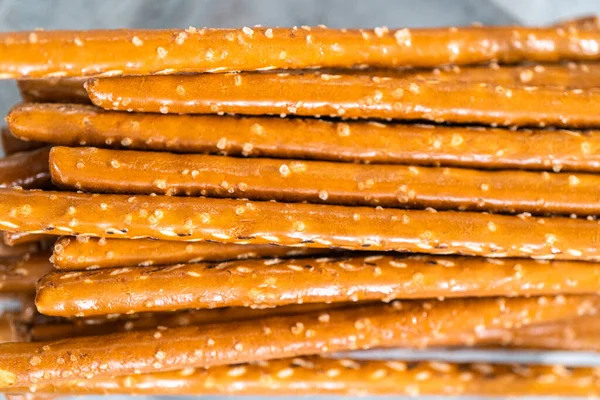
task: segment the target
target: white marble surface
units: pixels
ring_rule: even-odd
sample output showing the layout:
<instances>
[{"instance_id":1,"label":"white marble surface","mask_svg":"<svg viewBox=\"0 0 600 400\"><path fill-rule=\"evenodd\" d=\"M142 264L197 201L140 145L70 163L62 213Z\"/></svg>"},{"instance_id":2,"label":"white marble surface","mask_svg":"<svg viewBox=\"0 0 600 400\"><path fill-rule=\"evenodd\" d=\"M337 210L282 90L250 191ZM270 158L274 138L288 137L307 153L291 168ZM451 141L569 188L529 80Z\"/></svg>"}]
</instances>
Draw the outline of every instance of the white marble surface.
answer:
<instances>
[{"instance_id":1,"label":"white marble surface","mask_svg":"<svg viewBox=\"0 0 600 400\"><path fill-rule=\"evenodd\" d=\"M586 14L600 14L600 1L596 0L0 0L0 31L21 30L37 28L52 29L80 29L129 27L148 28L185 27L189 26L232 27L257 25L283 26L324 24L333 27L366 27L385 26L402 27L464 25L477 21L486 24L502 24L521 23L535 25L550 23L557 19ZM600 365L600 358L592 354L579 355L571 353L521 353L519 357L531 361L546 362L567 361L572 364L591 363ZM16 89L13 82L0 82L0 114L4 114L18 99ZM458 359L481 358L508 359L505 353L488 354L463 352L451 354ZM423 353L398 352L370 353L377 357L410 357L423 358ZM436 357L436 353L424 353L428 357ZM113 400L124 396L112 396Z\"/></svg>"}]
</instances>

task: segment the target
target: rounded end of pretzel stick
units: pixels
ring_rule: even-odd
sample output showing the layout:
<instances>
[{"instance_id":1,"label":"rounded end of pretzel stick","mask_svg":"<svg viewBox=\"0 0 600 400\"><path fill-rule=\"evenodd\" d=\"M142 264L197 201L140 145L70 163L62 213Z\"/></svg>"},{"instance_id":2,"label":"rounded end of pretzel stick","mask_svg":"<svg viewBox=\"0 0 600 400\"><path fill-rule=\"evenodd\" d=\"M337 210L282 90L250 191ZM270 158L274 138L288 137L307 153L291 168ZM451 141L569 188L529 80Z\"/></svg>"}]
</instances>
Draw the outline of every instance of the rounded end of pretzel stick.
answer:
<instances>
[{"instance_id":1,"label":"rounded end of pretzel stick","mask_svg":"<svg viewBox=\"0 0 600 400\"><path fill-rule=\"evenodd\" d=\"M99 84L99 79L91 79L86 81L83 85L89 97L93 104L97 106L102 107L103 101L104 100L102 96L98 94L97 90L96 90Z\"/></svg>"},{"instance_id":2,"label":"rounded end of pretzel stick","mask_svg":"<svg viewBox=\"0 0 600 400\"><path fill-rule=\"evenodd\" d=\"M9 371L0 369L0 388L3 387L9 387L13 385L14 385L17 380L17 375Z\"/></svg>"},{"instance_id":3,"label":"rounded end of pretzel stick","mask_svg":"<svg viewBox=\"0 0 600 400\"><path fill-rule=\"evenodd\" d=\"M52 183L57 186L61 187L65 185L67 180L62 172L61 163L56 161L65 158L61 157L61 153L65 152L66 148L59 146L55 146L50 149L49 156L49 170Z\"/></svg>"},{"instance_id":4,"label":"rounded end of pretzel stick","mask_svg":"<svg viewBox=\"0 0 600 400\"><path fill-rule=\"evenodd\" d=\"M11 135L21 140L29 141L30 139L21 135L22 129L23 126L28 127L27 121L30 113L32 109L31 104L27 103L20 103L13 106L8 112L4 119L9 131Z\"/></svg>"}]
</instances>

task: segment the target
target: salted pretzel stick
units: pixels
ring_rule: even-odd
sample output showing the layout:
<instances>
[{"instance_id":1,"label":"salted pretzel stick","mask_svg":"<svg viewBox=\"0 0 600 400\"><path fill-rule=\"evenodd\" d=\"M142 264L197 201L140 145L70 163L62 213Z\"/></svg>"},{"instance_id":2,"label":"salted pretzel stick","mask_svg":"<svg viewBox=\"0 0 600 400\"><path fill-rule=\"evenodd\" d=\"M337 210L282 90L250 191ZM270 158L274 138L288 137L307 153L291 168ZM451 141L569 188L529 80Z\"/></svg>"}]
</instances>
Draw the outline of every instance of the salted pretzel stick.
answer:
<instances>
[{"instance_id":1,"label":"salted pretzel stick","mask_svg":"<svg viewBox=\"0 0 600 400\"><path fill-rule=\"evenodd\" d=\"M305 204L291 204L183 197L109 195L0 189L0 228L10 231L27 231L52 235L71 235L110 236L121 238L154 238L166 240L189 241L211 240L222 243L296 245L305 247L326 248L336 247L358 250L390 250L440 254L457 254L504 257L529 257L580 260L600 260L600 250L597 238L600 233L600 224L595 220L554 217L538 218L477 213L425 210L409 210Z\"/></svg>"},{"instance_id":2,"label":"salted pretzel stick","mask_svg":"<svg viewBox=\"0 0 600 400\"><path fill-rule=\"evenodd\" d=\"M11 246L18 246L23 244L27 244L38 243L48 239L48 235L39 234L24 232L3 232L3 240L6 245Z\"/></svg>"},{"instance_id":3,"label":"salted pretzel stick","mask_svg":"<svg viewBox=\"0 0 600 400\"><path fill-rule=\"evenodd\" d=\"M600 28L600 20L598 15L587 15L581 17L559 21L555 26L558 27L562 27L580 29L596 29Z\"/></svg>"},{"instance_id":4,"label":"salted pretzel stick","mask_svg":"<svg viewBox=\"0 0 600 400\"><path fill-rule=\"evenodd\" d=\"M7 127L2 127L0 130L0 141L6 157L15 153L26 151L35 150L39 148L44 147L44 144L39 142L25 140L16 138L10 131Z\"/></svg>"},{"instance_id":5,"label":"salted pretzel stick","mask_svg":"<svg viewBox=\"0 0 600 400\"><path fill-rule=\"evenodd\" d=\"M600 317L596 315L592 316L579 317L575 319L538 325L524 326L518 329L507 332L500 333L501 340L495 343L505 346L523 348L548 349L559 349L595 351L600 351ZM491 338L484 342L489 343L495 340Z\"/></svg>"},{"instance_id":6,"label":"salted pretzel stick","mask_svg":"<svg viewBox=\"0 0 600 400\"><path fill-rule=\"evenodd\" d=\"M76 379L32 386L21 390L35 389L36 393L70 394L185 395L223 394L292 395L336 394L357 396L376 395L445 395L516 396L546 395L563 397L600 395L597 369L586 367L567 368L559 365L456 364L439 361L426 361L412 362L371 360L333 359L317 357L300 357L252 364L213 367L208 369L188 368L184 370L105 378Z\"/></svg>"},{"instance_id":7,"label":"salted pretzel stick","mask_svg":"<svg viewBox=\"0 0 600 400\"><path fill-rule=\"evenodd\" d=\"M89 104L90 100L83 86L85 79L77 78L51 78L49 79L36 79L18 80L17 83L22 99L27 102L70 103L76 103Z\"/></svg>"},{"instance_id":8,"label":"salted pretzel stick","mask_svg":"<svg viewBox=\"0 0 600 400\"><path fill-rule=\"evenodd\" d=\"M513 63L521 61L597 60L600 52L593 45L600 42L600 32L586 30L565 32L563 28L485 27L410 29L392 30L382 27L371 30L336 30L319 27L289 28L246 28L240 29L132 30L54 31L11 32L0 35L0 72L2 78L18 78L63 77L89 75L136 75L273 69L327 67L344 68L356 66L390 67L409 66L433 67L442 64L473 64L494 61Z\"/></svg>"},{"instance_id":9,"label":"salted pretzel stick","mask_svg":"<svg viewBox=\"0 0 600 400\"><path fill-rule=\"evenodd\" d=\"M463 297L518 296L600 293L600 266L584 262L541 262L534 260L502 260L467 257L454 257L442 258L434 256L397 257L376 255L363 257L273 260L247 260L222 263L179 264L171 266L136 268L119 268L85 272L51 273L43 277L37 286L36 307L43 314L52 316L75 317L143 312L226 307L241 307L262 308L293 304L349 302L353 301Z\"/></svg>"},{"instance_id":10,"label":"salted pretzel stick","mask_svg":"<svg viewBox=\"0 0 600 400\"><path fill-rule=\"evenodd\" d=\"M121 315L114 319L113 315L87 318L77 318L46 323L34 324L29 331L33 341L41 341L56 340L70 337L89 336L152 329L159 327L173 328L178 327L203 325L255 319L271 316L296 315L303 313L318 311L325 311L350 306L346 303L335 303L331 304L316 303L312 304L290 305L270 308L256 309L245 307L239 307L175 311L166 313L144 313Z\"/></svg>"},{"instance_id":11,"label":"salted pretzel stick","mask_svg":"<svg viewBox=\"0 0 600 400\"><path fill-rule=\"evenodd\" d=\"M490 169L520 169L585 171L600 172L600 133L593 131L583 133L570 131L526 130L512 132L504 129L384 124L369 122L334 122L310 119L254 118L200 115L158 115L147 113L125 113L105 111L93 107L46 104L22 104L13 108L6 118L12 132L19 138L72 146L84 145L193 153L224 153L239 156L254 156L400 164L457 166Z\"/></svg>"},{"instance_id":12,"label":"salted pretzel stick","mask_svg":"<svg viewBox=\"0 0 600 400\"><path fill-rule=\"evenodd\" d=\"M19 317L18 313L5 311L0 312L0 343L13 342L22 340L22 335L18 327L17 321Z\"/></svg>"},{"instance_id":13,"label":"salted pretzel stick","mask_svg":"<svg viewBox=\"0 0 600 400\"><path fill-rule=\"evenodd\" d=\"M60 379L120 375L197 367L206 367L297 356L376 347L421 347L431 345L455 345L472 342L475 337L484 337L487 329L514 328L530 323L537 323L596 313L600 300L597 296L561 296L550 298L476 299L379 304L352 308L252 320L195 327L171 328L67 339L47 342L0 344L0 387L20 387L56 381Z\"/></svg>"},{"instance_id":14,"label":"salted pretzel stick","mask_svg":"<svg viewBox=\"0 0 600 400\"><path fill-rule=\"evenodd\" d=\"M334 250L324 249L296 248L268 245L244 245L201 242L182 242L170 241L115 239L102 239L87 237L63 237L58 239L54 246L53 263L57 269L66 270L74 270L119 267L161 265L170 265L180 263L193 263L202 261L213 262L241 259L302 256L332 254Z\"/></svg>"},{"instance_id":15,"label":"salted pretzel stick","mask_svg":"<svg viewBox=\"0 0 600 400\"><path fill-rule=\"evenodd\" d=\"M57 187L91 192L180 195L236 198L349 205L445 209L590 215L600 214L600 176L589 174L550 174L546 172L511 171L484 171L459 168L420 168L413 166L371 165L329 162L265 159L246 159L207 155L191 155L83 148L55 147L51 149L49 162L52 181ZM119 167L107 175L106 167L117 161Z\"/></svg>"},{"instance_id":16,"label":"salted pretzel stick","mask_svg":"<svg viewBox=\"0 0 600 400\"><path fill-rule=\"evenodd\" d=\"M47 186L50 182L50 177L48 169L48 147L40 149L17 153L4 158L0 158L0 187L19 186L29 188L37 188Z\"/></svg>"},{"instance_id":17,"label":"salted pretzel stick","mask_svg":"<svg viewBox=\"0 0 600 400\"><path fill-rule=\"evenodd\" d=\"M256 115L328 116L350 118L379 118L443 122L530 126L593 127L600 125L600 117L594 111L596 104L600 103L600 91L537 86L530 87L476 83L438 82L434 80L419 82L409 79L391 77L376 79L370 76L351 75L289 74L244 73L126 77L89 80L85 85L92 102L97 106L107 109L162 113L197 114L211 114L222 113Z\"/></svg>"},{"instance_id":18,"label":"salted pretzel stick","mask_svg":"<svg viewBox=\"0 0 600 400\"><path fill-rule=\"evenodd\" d=\"M0 242L0 259L13 258L22 256L23 254L35 252L39 250L39 244L35 242L33 243L29 243L18 245L6 245L2 239Z\"/></svg>"},{"instance_id":19,"label":"salted pretzel stick","mask_svg":"<svg viewBox=\"0 0 600 400\"><path fill-rule=\"evenodd\" d=\"M7 260L0 264L0 292L13 292L18 293L35 292L36 284L40 278L53 270L53 266L49 261L49 254L45 253L37 253L33 254L24 254L21 258L13 260Z\"/></svg>"}]
</instances>

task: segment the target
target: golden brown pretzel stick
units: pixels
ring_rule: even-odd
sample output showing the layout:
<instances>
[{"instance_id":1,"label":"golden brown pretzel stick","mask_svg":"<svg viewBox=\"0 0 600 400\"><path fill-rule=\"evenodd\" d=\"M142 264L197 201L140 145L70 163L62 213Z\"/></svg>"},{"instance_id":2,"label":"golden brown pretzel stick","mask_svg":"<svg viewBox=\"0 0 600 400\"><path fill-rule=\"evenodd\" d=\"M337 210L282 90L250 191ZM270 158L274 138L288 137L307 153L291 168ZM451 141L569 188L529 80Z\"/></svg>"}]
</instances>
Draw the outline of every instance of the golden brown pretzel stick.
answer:
<instances>
[{"instance_id":1,"label":"golden brown pretzel stick","mask_svg":"<svg viewBox=\"0 0 600 400\"><path fill-rule=\"evenodd\" d=\"M555 26L558 27L564 27L574 29L572 28L579 29L596 29L600 28L600 20L598 15L587 15L576 18L559 21Z\"/></svg>"},{"instance_id":2,"label":"golden brown pretzel stick","mask_svg":"<svg viewBox=\"0 0 600 400\"><path fill-rule=\"evenodd\" d=\"M438 82L431 80L420 82L402 78L375 79L370 76L351 75L287 74L242 73L129 77L96 79L86 82L86 88L93 103L105 109L184 114L206 114L227 113L253 115L268 115L329 116L351 118L384 118L444 122L531 126L594 127L600 125L600 118L594 110L600 102L600 90L567 89L560 87L535 87L510 86L480 83Z\"/></svg>"},{"instance_id":3,"label":"golden brown pretzel stick","mask_svg":"<svg viewBox=\"0 0 600 400\"><path fill-rule=\"evenodd\" d=\"M178 327L201 325L256 319L272 316L295 315L322 310L325 311L349 306L349 303L336 303L330 304L316 303L314 304L290 305L270 308L256 309L245 307L239 307L192 310L186 310L164 313L145 313L118 315L115 319L114 315L85 318L77 318L68 320L62 319L55 321L33 324L30 330L30 334L33 341L43 341L63 339L68 337L91 336L121 332L155 329L159 326L171 328Z\"/></svg>"},{"instance_id":4,"label":"golden brown pretzel stick","mask_svg":"<svg viewBox=\"0 0 600 400\"><path fill-rule=\"evenodd\" d=\"M5 311L0 312L0 343L20 341L23 340L22 333L18 326L18 322L19 317L18 313Z\"/></svg>"},{"instance_id":5,"label":"golden brown pretzel stick","mask_svg":"<svg viewBox=\"0 0 600 400\"><path fill-rule=\"evenodd\" d=\"M223 243L297 245L306 247L327 248L334 247L358 250L390 250L440 254L457 254L504 257L529 257L580 260L600 260L600 225L596 220L560 217L538 218L478 213L425 210L409 210L305 204L297 203L291 204L183 197L108 195L0 189L0 228L10 231L27 231L52 235L71 235L110 236L120 238L154 238L166 240L191 241L210 240Z\"/></svg>"},{"instance_id":6,"label":"golden brown pretzel stick","mask_svg":"<svg viewBox=\"0 0 600 400\"><path fill-rule=\"evenodd\" d=\"M11 131L6 127L2 127L0 130L0 139L5 156L8 156L18 152L28 151L35 150L44 146L44 144L39 142L19 139L12 135Z\"/></svg>"},{"instance_id":7,"label":"golden brown pretzel stick","mask_svg":"<svg viewBox=\"0 0 600 400\"><path fill-rule=\"evenodd\" d=\"M236 322L193 327L170 328L67 339L49 342L0 344L0 387L20 387L62 379L101 376L112 376L196 367L220 365L376 347L421 347L431 345L455 345L474 342L476 337L485 337L487 329L512 328L531 323L540 323L596 313L600 300L598 296L559 296L551 298L476 299L417 302L397 302L289 316L279 316Z\"/></svg>"},{"instance_id":8,"label":"golden brown pretzel stick","mask_svg":"<svg viewBox=\"0 0 600 400\"><path fill-rule=\"evenodd\" d=\"M599 58L599 50L594 45L600 43L600 33L593 30L566 31L562 28L484 27L415 29L335 30L318 27L288 28L246 28L239 29L134 30L58 31L13 32L0 34L0 72L2 78L20 78L59 77L90 75L105 75L232 71L291 68L372 66L381 67L416 66L430 67L442 64L471 64L495 61L512 63L522 61L595 60Z\"/></svg>"},{"instance_id":9,"label":"golden brown pretzel stick","mask_svg":"<svg viewBox=\"0 0 600 400\"><path fill-rule=\"evenodd\" d=\"M21 104L12 109L6 119L13 133L23 139L44 141L71 146L88 145L103 147L118 147L147 150L162 150L185 153L204 152L284 158L300 158L342 161L361 161L378 163L457 166L499 169L506 168L583 171L600 172L600 133L593 131L582 134L578 132L540 130L512 132L504 129L382 124L369 122L333 122L309 119L251 118L221 116L161 115L146 113L125 113L105 111L93 107L46 104Z\"/></svg>"},{"instance_id":10,"label":"golden brown pretzel stick","mask_svg":"<svg viewBox=\"0 0 600 400\"><path fill-rule=\"evenodd\" d=\"M3 240L6 245L11 246L16 246L20 245L25 244L39 243L40 241L44 241L48 239L47 235L39 234L24 232L3 232Z\"/></svg>"},{"instance_id":11,"label":"golden brown pretzel stick","mask_svg":"<svg viewBox=\"0 0 600 400\"><path fill-rule=\"evenodd\" d=\"M528 325L512 331L499 333L499 340L497 341L492 338L487 339L482 342L489 344L493 342L506 346L522 348L549 349L559 349L595 351L600 351L600 317L596 315L580 317L574 319L537 325Z\"/></svg>"},{"instance_id":12,"label":"golden brown pretzel stick","mask_svg":"<svg viewBox=\"0 0 600 400\"><path fill-rule=\"evenodd\" d=\"M90 104L90 100L83 86L85 79L77 78L51 78L49 79L36 79L18 80L17 83L22 99L27 102L70 103Z\"/></svg>"},{"instance_id":13,"label":"golden brown pretzel stick","mask_svg":"<svg viewBox=\"0 0 600 400\"><path fill-rule=\"evenodd\" d=\"M40 278L53 270L53 267L49 260L49 253L37 253L33 254L26 254L18 259L4 261L0 266L0 292L30 293L35 291L37 282Z\"/></svg>"},{"instance_id":14,"label":"golden brown pretzel stick","mask_svg":"<svg viewBox=\"0 0 600 400\"><path fill-rule=\"evenodd\" d=\"M171 266L135 268L120 268L83 272L54 272L43 277L37 286L36 307L44 315L67 317L225 307L245 307L258 308L307 303L330 303L375 300L444 298L455 297L528 296L539 295L600 293L600 265L583 262L542 262L527 259L501 260L470 257L448 257L424 256L400 257L375 255L364 257L291 259L285 260L247 260L222 263L179 264Z\"/></svg>"},{"instance_id":15,"label":"golden brown pretzel stick","mask_svg":"<svg viewBox=\"0 0 600 400\"><path fill-rule=\"evenodd\" d=\"M163 372L107 378L76 379L19 388L24 391L35 389L36 393L75 394L199 395L212 394L302 395L331 394L360 396L373 395L446 395L517 396L545 395L566 397L577 396L599 396L598 369L591 367L570 367L542 365L460 364L437 361L425 361L413 362L372 360L332 359L317 357L300 357L252 364L213 367L208 369L188 368L179 371ZM20 390L16 388L8 391Z\"/></svg>"},{"instance_id":16,"label":"golden brown pretzel stick","mask_svg":"<svg viewBox=\"0 0 600 400\"><path fill-rule=\"evenodd\" d=\"M528 212L540 214L565 214L600 215L600 176L589 174L550 174L546 172L512 171L484 171L459 168L420 168L413 166L371 165L330 162L267 159L246 159L207 155L177 154L83 148L53 147L50 153L50 171L53 184L63 188L91 192L180 195L218 197L350 205L396 207L494 211L501 212ZM113 162L118 162L120 167L107 174L106 169Z\"/></svg>"},{"instance_id":17,"label":"golden brown pretzel stick","mask_svg":"<svg viewBox=\"0 0 600 400\"><path fill-rule=\"evenodd\" d=\"M50 183L50 177L48 169L48 158L49 148L40 149L17 153L0 159L0 187L16 186L20 186L28 188L38 188L46 186Z\"/></svg>"},{"instance_id":18,"label":"golden brown pretzel stick","mask_svg":"<svg viewBox=\"0 0 600 400\"><path fill-rule=\"evenodd\" d=\"M268 245L244 245L201 242L182 242L170 241L115 239L102 239L87 237L62 237L55 243L52 261L57 269L66 270L76 270L136 266L167 265L181 263L193 263L202 261L216 262L239 259L303 256L334 253L334 250L325 249L297 248Z\"/></svg>"},{"instance_id":19,"label":"golden brown pretzel stick","mask_svg":"<svg viewBox=\"0 0 600 400\"><path fill-rule=\"evenodd\" d=\"M11 258L22 256L23 254L36 252L40 248L39 243L35 242L31 243L27 243L19 245L9 245L5 244L3 240L0 243L0 259Z\"/></svg>"},{"instance_id":20,"label":"golden brown pretzel stick","mask_svg":"<svg viewBox=\"0 0 600 400\"><path fill-rule=\"evenodd\" d=\"M148 329L154 329L158 326L175 327L246 320L275 315L289 315L321 310L325 311L341 307L348 307L348 303L335 303L329 304L316 303L310 304L281 306L272 308L256 309L245 307L187 310L165 313L146 313L105 317L78 318L67 320L34 322L26 334L34 341L42 341L57 340L72 337L91 336ZM598 316L556 321L540 325L528 325L515 329L499 329L486 333L486 338L475 338L475 342L461 343L461 345L477 346L531 348L561 350L596 350L600 348Z\"/></svg>"}]
</instances>

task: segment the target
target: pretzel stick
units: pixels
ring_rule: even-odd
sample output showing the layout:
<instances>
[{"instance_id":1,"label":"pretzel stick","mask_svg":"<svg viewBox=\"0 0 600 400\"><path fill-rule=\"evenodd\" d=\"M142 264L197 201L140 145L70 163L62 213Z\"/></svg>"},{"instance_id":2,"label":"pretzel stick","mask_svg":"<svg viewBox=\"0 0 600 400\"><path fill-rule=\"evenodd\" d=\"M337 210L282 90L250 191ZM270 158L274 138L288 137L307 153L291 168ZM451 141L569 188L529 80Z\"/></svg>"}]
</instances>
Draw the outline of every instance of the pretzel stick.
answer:
<instances>
[{"instance_id":1,"label":"pretzel stick","mask_svg":"<svg viewBox=\"0 0 600 400\"><path fill-rule=\"evenodd\" d=\"M418 83L410 79L391 77L379 79L360 75L280 74L247 73L243 74L211 74L129 77L89 80L85 85L93 104L105 109L184 114L206 114L227 113L251 115L270 115L327 116L353 118L385 118L442 122L529 126L592 127L600 125L600 118L594 111L595 104L600 103L600 91L537 86L529 87L474 83L424 81Z\"/></svg>"},{"instance_id":2,"label":"pretzel stick","mask_svg":"<svg viewBox=\"0 0 600 400\"><path fill-rule=\"evenodd\" d=\"M190 155L82 148L55 147L51 150L49 163L52 182L62 188L92 192L181 195L237 198L350 205L397 207L495 211L593 215L600 214L600 175L551 174L544 172L509 171L485 171L462 169L419 168L412 166L368 165L328 162L263 159L245 159L205 155ZM108 174L104 171L113 162L118 162L120 167Z\"/></svg>"},{"instance_id":3,"label":"pretzel stick","mask_svg":"<svg viewBox=\"0 0 600 400\"><path fill-rule=\"evenodd\" d=\"M559 21L555 26L557 27L561 27L581 29L596 29L600 28L600 20L598 15L587 15L581 17Z\"/></svg>"},{"instance_id":4,"label":"pretzel stick","mask_svg":"<svg viewBox=\"0 0 600 400\"><path fill-rule=\"evenodd\" d=\"M501 345L520 348L553 349L584 350L600 351L600 318L597 316L587 316L561 322L556 322L538 325L525 326L513 331L508 335L505 333L500 334L503 338ZM494 340L486 340L487 343Z\"/></svg>"},{"instance_id":5,"label":"pretzel stick","mask_svg":"<svg viewBox=\"0 0 600 400\"><path fill-rule=\"evenodd\" d=\"M2 78L34 78L97 75L133 75L252 70L287 68L297 69L319 67L346 68L356 66L390 67L409 66L433 67L442 64L473 64L494 61L513 63L521 61L597 60L600 52L593 45L600 42L600 32L588 30L566 32L561 28L481 27L415 29L335 30L323 28L246 28L240 29L135 30L53 31L12 32L0 35L0 72Z\"/></svg>"},{"instance_id":6,"label":"pretzel stick","mask_svg":"<svg viewBox=\"0 0 600 400\"><path fill-rule=\"evenodd\" d=\"M312 304L290 305L270 308L256 309L245 307L239 307L191 310L184 310L166 313L144 313L120 315L116 318L111 315L105 316L55 321L48 323L34 324L29 331L33 341L40 341L57 340L70 337L91 336L121 332L137 331L165 327L170 328L203 325L257 319L272 316L294 315L322 310L325 311L350 306L346 303L337 303L331 304L316 303Z\"/></svg>"},{"instance_id":7,"label":"pretzel stick","mask_svg":"<svg viewBox=\"0 0 600 400\"><path fill-rule=\"evenodd\" d=\"M12 135L10 131L7 127L2 127L0 130L0 139L5 157L19 152L35 150L44 146L44 144L38 142L19 139Z\"/></svg>"},{"instance_id":8,"label":"pretzel stick","mask_svg":"<svg viewBox=\"0 0 600 400\"><path fill-rule=\"evenodd\" d=\"M16 246L24 244L28 244L37 243L48 239L48 235L39 234L24 232L3 232L3 239L4 243L8 246Z\"/></svg>"},{"instance_id":9,"label":"pretzel stick","mask_svg":"<svg viewBox=\"0 0 600 400\"><path fill-rule=\"evenodd\" d=\"M16 186L20 186L28 188L37 188L46 186L50 183L50 178L48 168L48 147L40 149L17 153L0 159L0 187Z\"/></svg>"},{"instance_id":10,"label":"pretzel stick","mask_svg":"<svg viewBox=\"0 0 600 400\"><path fill-rule=\"evenodd\" d=\"M241 307L176 311L167 313L150 313L134 314L105 317L75 318L76 319L34 323L27 333L32 341L46 341L83 336L91 336L156 328L162 326L169 328L223 322L239 321L275 315L289 315L314 311L320 309L324 311L340 307L348 307L348 303L335 303L329 304L316 303L310 304L281 306L272 308L256 309ZM475 338L475 342L461 343L462 346L507 347L561 350L596 350L600 348L597 334L600 332L599 320L597 316L579 317L573 320L557 321L540 325L527 325L517 329L500 329L486 333L486 338Z\"/></svg>"},{"instance_id":11,"label":"pretzel stick","mask_svg":"<svg viewBox=\"0 0 600 400\"><path fill-rule=\"evenodd\" d=\"M17 83L22 99L27 102L76 103L89 104L90 100L83 86L85 79L77 78L68 78L64 79L56 78L38 79L18 80Z\"/></svg>"},{"instance_id":12,"label":"pretzel stick","mask_svg":"<svg viewBox=\"0 0 600 400\"><path fill-rule=\"evenodd\" d=\"M593 220L553 217L541 219L524 216L491 215L480 213L454 212L449 211L380 209L294 203L252 202L232 200L160 196L105 195L58 192L26 191L14 189L0 189L0 204L0 228L10 231L27 231L52 235L78 234L124 238L151 238L182 241L214 240L221 243L299 245L306 247L327 248L334 247L361 250L386 250L407 251L437 254L457 254L504 257L524 256L529 257L582 260L596 260L600 258L597 238L600 233L600 224Z\"/></svg>"},{"instance_id":13,"label":"pretzel stick","mask_svg":"<svg viewBox=\"0 0 600 400\"><path fill-rule=\"evenodd\" d=\"M389 256L370 256L336 259L314 259L266 260L247 260L216 264L205 263L143 268L119 268L85 272L52 273L44 277L38 284L36 302L37 309L44 315L74 317L141 312L242 306L254 308L272 307L292 304L348 302L353 301L466 297L517 296L600 293L600 266L583 262L557 262L550 264L528 259L501 261L470 257L456 258L441 258L433 256L397 257Z\"/></svg>"},{"instance_id":14,"label":"pretzel stick","mask_svg":"<svg viewBox=\"0 0 600 400\"><path fill-rule=\"evenodd\" d=\"M0 291L5 292L14 292L18 293L31 292L35 291L37 281L43 276L51 271L53 267L49 260L49 255L46 253L38 253L34 254L25 254L20 259L7 261L0 265Z\"/></svg>"},{"instance_id":15,"label":"pretzel stick","mask_svg":"<svg viewBox=\"0 0 600 400\"><path fill-rule=\"evenodd\" d=\"M455 364L438 361L423 361L415 362L342 359L338 360L316 357L301 357L251 364L213 367L209 369L188 368L178 371L105 378L77 379L32 386L36 393L77 394L195 395L216 394L298 395L331 394L359 396L374 395L437 395L520 396L545 395L566 397L577 396L599 396L598 369L584 367L568 368L558 365ZM21 388L24 392L30 388Z\"/></svg>"},{"instance_id":16,"label":"pretzel stick","mask_svg":"<svg viewBox=\"0 0 600 400\"><path fill-rule=\"evenodd\" d=\"M39 245L37 242L18 245L14 246L5 244L3 241L0 241L0 259L3 259L19 257L27 253L31 253L35 252L39 250Z\"/></svg>"},{"instance_id":17,"label":"pretzel stick","mask_svg":"<svg viewBox=\"0 0 600 400\"><path fill-rule=\"evenodd\" d=\"M316 159L338 161L355 161L392 164L439 165L494 169L506 168L583 171L600 172L600 135L596 130L585 133L541 130L512 132L504 129L408 125L386 125L369 122L333 122L309 119L251 118L221 116L157 115L146 113L137 114L103 111L93 107L44 104L22 104L13 108L6 118L13 133L20 138L73 146L85 145L192 153L221 152L234 155Z\"/></svg>"},{"instance_id":18,"label":"pretzel stick","mask_svg":"<svg viewBox=\"0 0 600 400\"><path fill-rule=\"evenodd\" d=\"M215 262L239 259L303 256L334 253L336 251L327 249L291 248L269 245L244 245L201 242L193 242L189 243L170 241L114 239L103 239L84 237L75 239L71 237L63 237L58 239L54 247L53 262L57 269L66 270L74 270L119 267L161 265L170 265L180 263L193 263L202 261Z\"/></svg>"},{"instance_id":19,"label":"pretzel stick","mask_svg":"<svg viewBox=\"0 0 600 400\"><path fill-rule=\"evenodd\" d=\"M579 88L596 87L600 86L600 66L593 64L571 63L568 69L561 65L546 65L507 67L496 66L492 69L488 66L476 66L459 68L455 65L451 68L437 69L433 71L427 70L408 70L402 71L386 70L384 74L409 78L413 80L435 79L445 81L449 80L459 82L484 82L504 85L517 84L561 86ZM90 104L90 100L84 86L86 79L78 78L52 78L48 79L30 79L17 81L21 96L25 102L67 103ZM379 76L383 71L359 69L361 70L346 70L346 73ZM339 70L320 69L322 73L338 73ZM588 27L589 22L582 21L582 28Z\"/></svg>"},{"instance_id":20,"label":"pretzel stick","mask_svg":"<svg viewBox=\"0 0 600 400\"><path fill-rule=\"evenodd\" d=\"M542 301L536 298L493 299L495 298L383 304L303 314L296 316L268 317L261 319L194 327L171 328L67 339L51 342L0 344L0 387L22 387L37 383L53 382L59 379L101 376L112 376L196 367L206 367L330 352L377 347L421 347L429 345L456 345L475 341L474 337L484 337L486 330L502 327L508 329L530 323L536 323L596 313L600 300L597 296L569 297L560 296Z\"/></svg>"}]
</instances>

